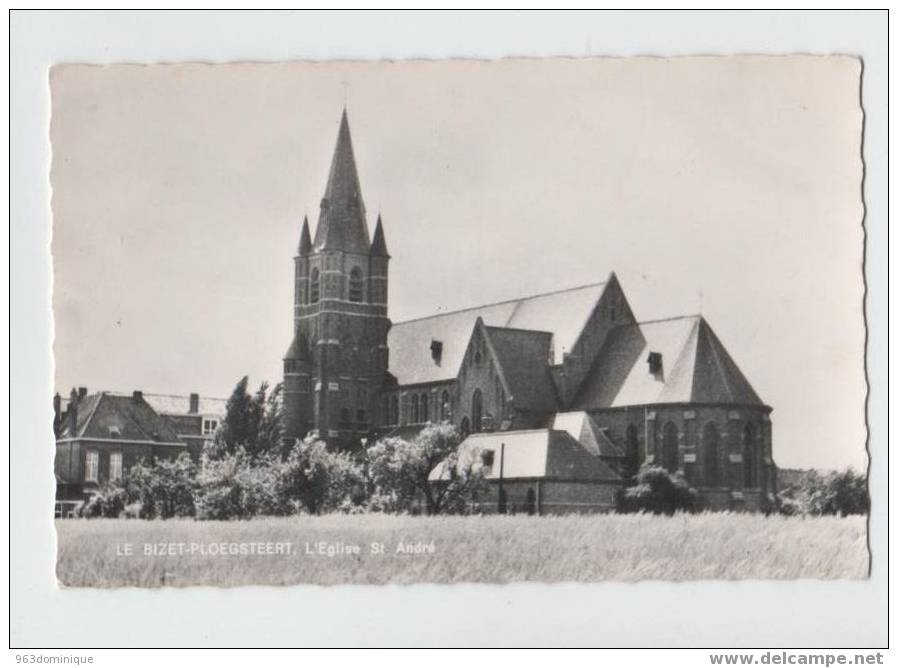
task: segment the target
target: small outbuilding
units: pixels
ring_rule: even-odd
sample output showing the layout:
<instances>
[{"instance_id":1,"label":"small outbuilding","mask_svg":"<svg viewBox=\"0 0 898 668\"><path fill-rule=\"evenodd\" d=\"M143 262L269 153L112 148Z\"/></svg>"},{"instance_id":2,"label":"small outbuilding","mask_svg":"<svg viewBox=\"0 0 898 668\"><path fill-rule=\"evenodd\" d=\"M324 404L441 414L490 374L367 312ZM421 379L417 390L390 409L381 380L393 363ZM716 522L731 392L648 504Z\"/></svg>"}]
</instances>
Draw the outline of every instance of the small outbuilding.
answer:
<instances>
[{"instance_id":1,"label":"small outbuilding","mask_svg":"<svg viewBox=\"0 0 898 668\"><path fill-rule=\"evenodd\" d=\"M624 484L622 478L598 456L584 447L568 431L553 429L528 430L471 434L460 446L458 462L480 469L489 484L488 492L474 500L472 510L486 513L567 514L611 511L615 508L617 495ZM449 478L445 463L436 466L429 479L436 481Z\"/></svg>"}]
</instances>

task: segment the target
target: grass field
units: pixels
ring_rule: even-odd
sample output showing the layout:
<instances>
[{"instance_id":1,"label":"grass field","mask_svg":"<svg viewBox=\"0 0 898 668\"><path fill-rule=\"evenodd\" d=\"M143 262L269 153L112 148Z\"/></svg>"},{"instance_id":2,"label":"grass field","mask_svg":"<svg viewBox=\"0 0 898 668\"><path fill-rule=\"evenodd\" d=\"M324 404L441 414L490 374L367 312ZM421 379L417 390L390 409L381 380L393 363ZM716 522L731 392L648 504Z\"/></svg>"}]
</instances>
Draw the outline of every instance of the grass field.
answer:
<instances>
[{"instance_id":1,"label":"grass field","mask_svg":"<svg viewBox=\"0 0 898 668\"><path fill-rule=\"evenodd\" d=\"M58 520L58 578L63 585L96 587L209 585L470 582L733 579L754 578L862 578L867 576L866 520L862 517L787 518L742 514L701 514L666 517L639 515L608 515L565 517L490 516L484 517L419 517L364 515L304 516L236 522L109 520ZM409 552L396 552L399 545L411 548Z\"/></svg>"}]
</instances>

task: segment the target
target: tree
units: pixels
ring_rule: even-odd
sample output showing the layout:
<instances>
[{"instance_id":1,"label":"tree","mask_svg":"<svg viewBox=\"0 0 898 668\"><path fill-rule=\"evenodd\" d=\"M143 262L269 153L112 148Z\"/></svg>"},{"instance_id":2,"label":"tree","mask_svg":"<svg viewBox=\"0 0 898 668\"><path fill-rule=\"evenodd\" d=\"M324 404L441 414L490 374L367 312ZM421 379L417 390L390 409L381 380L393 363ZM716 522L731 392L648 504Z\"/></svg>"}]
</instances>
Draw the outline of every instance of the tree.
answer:
<instances>
[{"instance_id":1,"label":"tree","mask_svg":"<svg viewBox=\"0 0 898 668\"><path fill-rule=\"evenodd\" d=\"M275 454L263 453L252 458L239 446L235 451L218 458L204 457L202 470L198 477L196 505L198 519L221 520L250 518L256 516L280 516L296 513L296 507L278 493L282 463Z\"/></svg>"},{"instance_id":2,"label":"tree","mask_svg":"<svg viewBox=\"0 0 898 668\"><path fill-rule=\"evenodd\" d=\"M785 514L835 515L868 514L870 504L866 476L850 469L844 471L821 474L814 470L808 471L793 485L788 486L781 490L778 496L780 512Z\"/></svg>"},{"instance_id":3,"label":"tree","mask_svg":"<svg viewBox=\"0 0 898 668\"><path fill-rule=\"evenodd\" d=\"M227 402L225 418L215 436L214 442L206 451L211 458L220 458L241 449L252 459L262 453L279 451L281 443L281 420L282 412L281 387L279 383L269 394L267 382L263 382L255 394L251 396L248 392L248 377L244 376L237 384Z\"/></svg>"},{"instance_id":4,"label":"tree","mask_svg":"<svg viewBox=\"0 0 898 668\"><path fill-rule=\"evenodd\" d=\"M643 511L670 515L679 510L694 512L697 506L697 493L680 474L672 474L662 467L643 465L636 477L636 485L626 488L623 495L621 509L625 512L636 512Z\"/></svg>"},{"instance_id":5,"label":"tree","mask_svg":"<svg viewBox=\"0 0 898 668\"><path fill-rule=\"evenodd\" d=\"M140 516L144 518L154 518L189 517L195 514L194 495L197 487L196 468L189 454L183 453L175 460L162 460L150 465L142 462L132 467L123 483L128 503L138 502L140 506Z\"/></svg>"},{"instance_id":6,"label":"tree","mask_svg":"<svg viewBox=\"0 0 898 668\"><path fill-rule=\"evenodd\" d=\"M424 498L427 514L438 514L442 512L462 512L469 501L487 486L479 453L472 448L460 453L460 435L451 424L427 425L411 442L392 437L376 442L367 452L369 474L373 489L371 503L374 508L390 512L411 510L417 498ZM431 474L439 467L437 474L431 480Z\"/></svg>"},{"instance_id":7,"label":"tree","mask_svg":"<svg viewBox=\"0 0 898 668\"><path fill-rule=\"evenodd\" d=\"M281 465L277 483L277 493L280 498L295 502L312 514L336 510L347 510L362 503L364 496L364 482L361 468L348 453L329 451L324 441L308 438L302 441L297 440Z\"/></svg>"}]
</instances>

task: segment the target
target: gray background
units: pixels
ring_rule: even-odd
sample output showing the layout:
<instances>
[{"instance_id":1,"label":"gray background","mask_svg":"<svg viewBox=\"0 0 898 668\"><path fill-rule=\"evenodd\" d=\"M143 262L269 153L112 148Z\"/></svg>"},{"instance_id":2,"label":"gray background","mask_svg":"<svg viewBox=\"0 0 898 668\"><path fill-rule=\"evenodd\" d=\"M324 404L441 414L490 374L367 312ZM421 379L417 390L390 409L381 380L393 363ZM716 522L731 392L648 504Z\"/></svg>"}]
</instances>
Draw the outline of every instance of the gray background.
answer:
<instances>
[{"instance_id":1,"label":"gray background","mask_svg":"<svg viewBox=\"0 0 898 668\"><path fill-rule=\"evenodd\" d=\"M18 13L11 16L11 331L11 472L11 645L16 646L169 646L403 644L677 646L872 646L886 643L886 431L886 284L886 18L884 13L478 13L474 14L370 13L82 13ZM50 290L51 285L47 66L55 62L133 62L375 58L714 54L715 53L841 53L861 55L865 61L864 82L869 346L871 482L874 504L870 535L875 564L870 582L774 582L566 585L364 587L104 592L56 589L53 571L51 406L52 380ZM250 623L234 610L253 610Z\"/></svg>"}]
</instances>

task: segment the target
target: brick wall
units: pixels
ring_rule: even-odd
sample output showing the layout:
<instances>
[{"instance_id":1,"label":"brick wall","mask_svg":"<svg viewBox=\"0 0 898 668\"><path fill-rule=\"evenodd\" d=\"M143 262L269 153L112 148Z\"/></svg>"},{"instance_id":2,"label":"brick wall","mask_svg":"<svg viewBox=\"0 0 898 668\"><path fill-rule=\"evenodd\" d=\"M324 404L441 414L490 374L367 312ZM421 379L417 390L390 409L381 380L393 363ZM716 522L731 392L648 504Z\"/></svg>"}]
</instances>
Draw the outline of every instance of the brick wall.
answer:
<instances>
[{"instance_id":1,"label":"brick wall","mask_svg":"<svg viewBox=\"0 0 898 668\"><path fill-rule=\"evenodd\" d=\"M595 481L559 481L539 479L513 480L503 481L503 487L506 497L506 512L510 514L528 514L531 510L535 514L549 515L560 514L607 512L615 510L615 496L621 488L620 484ZM496 513L498 506L498 481L492 480L488 492L477 499L477 506L482 513Z\"/></svg>"},{"instance_id":2,"label":"brick wall","mask_svg":"<svg viewBox=\"0 0 898 668\"><path fill-rule=\"evenodd\" d=\"M664 465L664 428L669 424L675 428L677 437L677 467L691 484L698 489L709 506L722 510L724 494L732 499L728 507L743 506L729 493L743 491L745 478L746 424L754 430L757 452L754 478L758 499L764 499L768 494L775 493L775 466L772 455L771 428L768 408L760 406L708 406L688 404L678 404L589 411L599 427L607 428L609 437L623 448L626 444L626 431L629 425L636 427L639 443L640 462L649 461L658 465ZM711 480L713 460L707 456L714 429L717 434L717 485ZM746 504L760 506L762 502Z\"/></svg>"}]
</instances>

